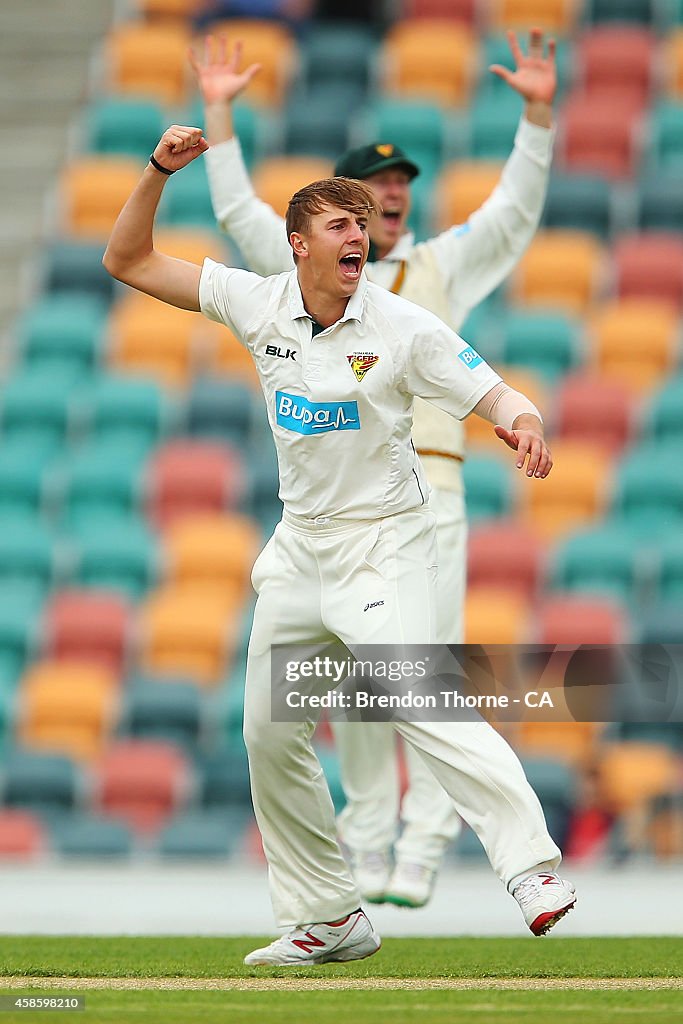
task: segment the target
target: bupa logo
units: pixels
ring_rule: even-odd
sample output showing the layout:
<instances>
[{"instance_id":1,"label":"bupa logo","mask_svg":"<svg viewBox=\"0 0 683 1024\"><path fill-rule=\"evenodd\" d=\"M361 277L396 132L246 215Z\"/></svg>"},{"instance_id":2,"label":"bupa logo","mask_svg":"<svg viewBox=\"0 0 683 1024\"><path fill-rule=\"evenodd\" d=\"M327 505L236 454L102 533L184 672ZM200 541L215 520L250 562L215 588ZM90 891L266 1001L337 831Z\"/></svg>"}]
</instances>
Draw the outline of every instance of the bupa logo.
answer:
<instances>
[{"instance_id":1,"label":"bupa logo","mask_svg":"<svg viewBox=\"0 0 683 1024\"><path fill-rule=\"evenodd\" d=\"M482 357L470 346L469 346L458 354L459 359L471 370L483 362Z\"/></svg>"},{"instance_id":2,"label":"bupa logo","mask_svg":"<svg viewBox=\"0 0 683 1024\"><path fill-rule=\"evenodd\" d=\"M356 401L313 403L304 397L276 391L276 417L278 425L301 434L308 435L339 430L360 430L360 420Z\"/></svg>"}]
</instances>

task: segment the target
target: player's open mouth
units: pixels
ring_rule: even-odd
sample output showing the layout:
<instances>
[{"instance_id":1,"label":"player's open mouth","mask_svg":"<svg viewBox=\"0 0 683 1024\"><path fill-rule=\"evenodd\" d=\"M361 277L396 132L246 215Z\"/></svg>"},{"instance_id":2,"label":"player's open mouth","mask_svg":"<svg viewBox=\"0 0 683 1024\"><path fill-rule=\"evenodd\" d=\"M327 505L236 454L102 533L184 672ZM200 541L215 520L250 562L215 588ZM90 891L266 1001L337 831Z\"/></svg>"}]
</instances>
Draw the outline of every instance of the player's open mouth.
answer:
<instances>
[{"instance_id":1,"label":"player's open mouth","mask_svg":"<svg viewBox=\"0 0 683 1024\"><path fill-rule=\"evenodd\" d=\"M359 277L362 261L362 254L358 252L348 254L340 259L339 263L343 274L350 279L355 279Z\"/></svg>"},{"instance_id":2,"label":"player's open mouth","mask_svg":"<svg viewBox=\"0 0 683 1024\"><path fill-rule=\"evenodd\" d=\"M383 214L383 218L386 223L395 228L399 226L402 214L400 210L388 208L390 209L384 209Z\"/></svg>"}]
</instances>

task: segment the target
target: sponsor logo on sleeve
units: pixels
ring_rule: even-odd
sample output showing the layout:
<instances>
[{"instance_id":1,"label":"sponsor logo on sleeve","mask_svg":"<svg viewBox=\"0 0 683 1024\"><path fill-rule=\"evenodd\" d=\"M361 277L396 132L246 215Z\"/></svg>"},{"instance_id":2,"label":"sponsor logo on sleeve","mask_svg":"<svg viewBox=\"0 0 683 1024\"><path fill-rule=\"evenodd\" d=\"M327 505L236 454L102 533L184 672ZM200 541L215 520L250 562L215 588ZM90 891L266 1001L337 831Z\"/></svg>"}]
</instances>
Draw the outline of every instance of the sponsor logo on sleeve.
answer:
<instances>
[{"instance_id":1,"label":"sponsor logo on sleeve","mask_svg":"<svg viewBox=\"0 0 683 1024\"><path fill-rule=\"evenodd\" d=\"M360 421L357 401L331 402L312 402L303 396L294 395L276 390L275 398L276 404L276 419L279 426L304 435L310 435L339 430L360 430Z\"/></svg>"},{"instance_id":2,"label":"sponsor logo on sleeve","mask_svg":"<svg viewBox=\"0 0 683 1024\"><path fill-rule=\"evenodd\" d=\"M358 381L361 382L367 373L379 360L379 356L373 353L367 352L354 352L347 355L347 359Z\"/></svg>"},{"instance_id":3,"label":"sponsor logo on sleeve","mask_svg":"<svg viewBox=\"0 0 683 1024\"><path fill-rule=\"evenodd\" d=\"M484 361L482 357L470 346L458 353L458 358L463 362L468 369L472 370Z\"/></svg>"}]
</instances>

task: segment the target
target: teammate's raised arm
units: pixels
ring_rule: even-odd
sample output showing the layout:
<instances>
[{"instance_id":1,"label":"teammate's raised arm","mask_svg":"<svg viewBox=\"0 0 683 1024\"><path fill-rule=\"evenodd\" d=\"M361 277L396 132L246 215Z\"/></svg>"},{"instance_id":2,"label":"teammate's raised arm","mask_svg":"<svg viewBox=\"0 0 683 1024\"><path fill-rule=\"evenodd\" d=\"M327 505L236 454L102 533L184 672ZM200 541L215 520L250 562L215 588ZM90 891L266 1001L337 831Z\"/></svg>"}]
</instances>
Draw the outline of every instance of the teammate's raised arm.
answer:
<instances>
[{"instance_id":1,"label":"teammate's raised arm","mask_svg":"<svg viewBox=\"0 0 683 1024\"><path fill-rule=\"evenodd\" d=\"M175 306L195 311L199 310L199 282L201 269L198 265L164 255L154 248L153 229L156 212L165 184L171 174L182 169L208 149L208 145L200 128L173 125L165 131L150 158L140 180L116 220L103 260L104 266L112 276L137 289Z\"/></svg>"},{"instance_id":2,"label":"teammate's raised arm","mask_svg":"<svg viewBox=\"0 0 683 1024\"><path fill-rule=\"evenodd\" d=\"M232 112L232 104L236 97L244 91L261 66L254 63L241 72L242 44L238 39L231 47L224 33L215 37L209 34L205 37L202 50L190 48L189 57L204 103L207 137L212 146L233 137L234 131Z\"/></svg>"}]
</instances>

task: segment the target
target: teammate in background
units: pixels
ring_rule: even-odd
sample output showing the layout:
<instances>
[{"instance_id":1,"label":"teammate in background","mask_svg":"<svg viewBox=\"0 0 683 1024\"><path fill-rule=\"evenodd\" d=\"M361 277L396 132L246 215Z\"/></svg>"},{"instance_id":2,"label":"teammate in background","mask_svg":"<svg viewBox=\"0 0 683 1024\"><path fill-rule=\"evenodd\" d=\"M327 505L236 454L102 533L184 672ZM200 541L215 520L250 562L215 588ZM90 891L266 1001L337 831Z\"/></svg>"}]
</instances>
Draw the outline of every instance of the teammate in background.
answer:
<instances>
[{"instance_id":1,"label":"teammate in background","mask_svg":"<svg viewBox=\"0 0 683 1024\"><path fill-rule=\"evenodd\" d=\"M514 32L508 35L517 70L491 67L527 101L511 154L492 197L466 223L418 245L406 227L410 209L410 182L420 170L400 149L383 141L346 152L336 163L335 174L362 179L370 185L384 212L369 219L370 255L369 280L430 310L457 331L470 311L508 275L533 237L541 215L551 161L552 137L552 104L556 88L554 42L549 40L546 58L542 32L531 31L528 56L522 52ZM340 835L351 852L353 873L366 900L418 907L428 902L445 847L460 831L460 821L451 803L410 746L405 748L409 785L399 809L404 829L396 842L400 797L395 734L385 723L335 723L334 730L347 804L338 821ZM291 251L281 218L254 195L233 130L231 102L246 88L259 66L240 71L240 43L229 53L226 38L206 39L203 58L191 57L204 101L208 140L207 166L214 209L220 226L236 241L249 268L263 275L276 273L292 267ZM430 504L436 516L439 556L437 641L443 643L463 643L467 529L461 468L464 452L462 425L437 407L415 401L413 438L431 486Z\"/></svg>"},{"instance_id":2,"label":"teammate in background","mask_svg":"<svg viewBox=\"0 0 683 1024\"><path fill-rule=\"evenodd\" d=\"M338 847L332 800L311 740L316 721L274 722L271 713L271 649L274 644L306 644L312 656L336 639L353 651L358 644L381 643L397 648L435 640L436 523L426 499L428 483L411 439L413 400L417 394L458 419L474 411L496 425L496 435L516 452L516 466L529 476L546 477L552 464L538 411L524 396L509 388L473 349L433 314L367 281L363 272L369 251L368 220L380 211L371 189L362 182L339 177L314 183L294 194L287 210L287 232L296 262L294 270L268 278L206 260L202 267L154 250L153 223L166 180L208 149L201 129L173 126L165 132L115 224L103 261L108 271L126 284L180 308L197 311L229 327L254 358L278 455L283 518L254 566L252 580L258 596L248 650L244 724L254 806L268 863L273 908L285 935L246 957L246 964L297 964L360 959L375 953L381 942L359 905L360 895ZM554 873L562 856L547 831L542 809L513 750L486 721L478 721L438 723L396 722L395 727L420 754L482 842L496 873L518 902L533 934L544 934L576 903L574 887ZM287 348L295 354L290 360L272 354ZM353 370L359 358L367 370L362 376Z\"/></svg>"}]
</instances>

